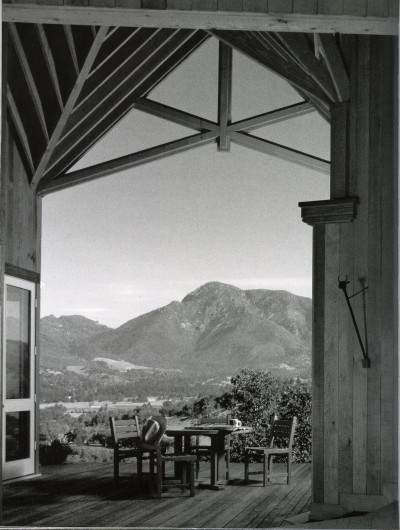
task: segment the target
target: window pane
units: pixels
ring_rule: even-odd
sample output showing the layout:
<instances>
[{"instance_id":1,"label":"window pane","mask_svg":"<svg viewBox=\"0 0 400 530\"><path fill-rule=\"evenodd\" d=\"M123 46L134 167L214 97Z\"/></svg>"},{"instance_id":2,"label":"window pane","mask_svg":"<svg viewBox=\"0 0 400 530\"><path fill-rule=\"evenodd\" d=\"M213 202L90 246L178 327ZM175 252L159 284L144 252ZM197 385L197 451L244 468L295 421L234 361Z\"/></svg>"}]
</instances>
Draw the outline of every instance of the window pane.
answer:
<instances>
[{"instance_id":1,"label":"window pane","mask_svg":"<svg viewBox=\"0 0 400 530\"><path fill-rule=\"evenodd\" d=\"M30 457L30 453L29 449L30 445L30 413L28 410L23 412L14 412L6 414L6 443L5 458L6 462L28 458Z\"/></svg>"},{"instance_id":2,"label":"window pane","mask_svg":"<svg viewBox=\"0 0 400 530\"><path fill-rule=\"evenodd\" d=\"M6 399L22 399L30 397L30 291L13 286L7 285L6 322Z\"/></svg>"}]
</instances>

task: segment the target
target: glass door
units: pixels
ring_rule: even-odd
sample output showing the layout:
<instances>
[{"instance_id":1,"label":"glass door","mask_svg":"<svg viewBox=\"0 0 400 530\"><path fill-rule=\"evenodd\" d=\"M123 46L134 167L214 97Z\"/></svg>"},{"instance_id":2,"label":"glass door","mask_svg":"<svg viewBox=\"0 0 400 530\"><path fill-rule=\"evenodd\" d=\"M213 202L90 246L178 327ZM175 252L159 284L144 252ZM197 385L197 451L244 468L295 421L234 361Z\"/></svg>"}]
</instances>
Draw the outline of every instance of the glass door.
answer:
<instances>
[{"instance_id":1,"label":"glass door","mask_svg":"<svg viewBox=\"0 0 400 530\"><path fill-rule=\"evenodd\" d=\"M34 474L35 469L34 448L35 396L35 284L27 281L5 276L5 309L4 336L5 368L3 372L4 405L3 412L3 480Z\"/></svg>"}]
</instances>

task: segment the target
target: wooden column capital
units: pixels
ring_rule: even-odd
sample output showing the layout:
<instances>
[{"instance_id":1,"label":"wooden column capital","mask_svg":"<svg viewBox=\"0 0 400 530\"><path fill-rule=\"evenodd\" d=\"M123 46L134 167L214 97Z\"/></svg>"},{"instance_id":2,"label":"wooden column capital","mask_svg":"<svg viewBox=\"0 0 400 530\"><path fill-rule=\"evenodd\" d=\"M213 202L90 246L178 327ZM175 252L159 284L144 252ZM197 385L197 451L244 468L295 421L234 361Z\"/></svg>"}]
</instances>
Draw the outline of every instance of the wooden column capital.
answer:
<instances>
[{"instance_id":1,"label":"wooden column capital","mask_svg":"<svg viewBox=\"0 0 400 530\"><path fill-rule=\"evenodd\" d=\"M334 199L328 200L305 202L298 203L301 210L302 221L312 226L320 224L326 224L352 222L357 216L357 205L359 201L358 197L350 197L348 198Z\"/></svg>"}]
</instances>

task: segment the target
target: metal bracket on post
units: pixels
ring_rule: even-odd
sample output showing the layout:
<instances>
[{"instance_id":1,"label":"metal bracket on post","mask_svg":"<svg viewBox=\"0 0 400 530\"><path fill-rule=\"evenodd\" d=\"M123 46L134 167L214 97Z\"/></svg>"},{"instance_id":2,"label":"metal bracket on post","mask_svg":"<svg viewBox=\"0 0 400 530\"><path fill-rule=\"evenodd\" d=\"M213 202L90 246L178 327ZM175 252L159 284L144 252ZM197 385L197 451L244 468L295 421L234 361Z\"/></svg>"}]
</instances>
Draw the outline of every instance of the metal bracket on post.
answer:
<instances>
[{"instance_id":1,"label":"metal bracket on post","mask_svg":"<svg viewBox=\"0 0 400 530\"><path fill-rule=\"evenodd\" d=\"M343 292L350 312L355 329L364 358L362 360L362 366L365 368L370 368L370 360L363 344L361 336L358 327L351 304L350 303L350 299L364 291L368 289L368 285L356 293L349 297L347 291L347 286L350 282L348 280L346 275L344 280L341 280L338 276L338 286Z\"/></svg>"}]
</instances>

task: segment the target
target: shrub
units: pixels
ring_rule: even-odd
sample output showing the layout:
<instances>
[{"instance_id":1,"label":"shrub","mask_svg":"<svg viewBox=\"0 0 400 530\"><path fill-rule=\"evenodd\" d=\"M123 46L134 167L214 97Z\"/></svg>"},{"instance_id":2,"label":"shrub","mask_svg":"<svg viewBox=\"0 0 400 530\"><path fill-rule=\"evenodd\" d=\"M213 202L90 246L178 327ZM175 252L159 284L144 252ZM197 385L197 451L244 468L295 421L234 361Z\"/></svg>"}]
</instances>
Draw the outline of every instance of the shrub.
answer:
<instances>
[{"instance_id":1,"label":"shrub","mask_svg":"<svg viewBox=\"0 0 400 530\"><path fill-rule=\"evenodd\" d=\"M311 462L312 419L311 414L312 410L311 391L310 385L306 384L299 384L297 385L289 385L284 388L280 398L279 409L281 419L297 416L298 423L295 433L293 448L293 462Z\"/></svg>"},{"instance_id":2,"label":"shrub","mask_svg":"<svg viewBox=\"0 0 400 530\"><path fill-rule=\"evenodd\" d=\"M232 389L231 396L227 395L224 396L225 401L230 402L232 406L232 417L237 418L245 425L253 428L253 432L246 436L231 436L231 456L233 461L243 461L244 457L244 449L246 445L257 446L265 446L269 438L269 434L271 425L271 418L276 409L280 394L281 386L281 382L268 371L244 369L236 376L231 379Z\"/></svg>"},{"instance_id":3,"label":"shrub","mask_svg":"<svg viewBox=\"0 0 400 530\"><path fill-rule=\"evenodd\" d=\"M104 462L108 463L113 461L113 450L102 447L79 446L73 445L75 446L71 446L71 453L68 459L68 462L76 463L87 462Z\"/></svg>"},{"instance_id":4,"label":"shrub","mask_svg":"<svg viewBox=\"0 0 400 530\"><path fill-rule=\"evenodd\" d=\"M231 411L233 418L238 418L245 425L253 428L253 432L245 436L231 436L231 460L236 461L243 461L245 446L265 446L269 444L273 416L276 412L281 419L289 418L296 416L298 420L293 447L293 462L311 462L311 396L310 385L296 381L291 384L284 385L280 380L273 376L268 371L244 369L235 377L231 378L232 390L215 399L215 407L219 407L218 411L214 408L214 412L221 414L221 408L226 412ZM211 402L203 398L196 402L198 408L211 407Z\"/></svg>"},{"instance_id":5,"label":"shrub","mask_svg":"<svg viewBox=\"0 0 400 530\"><path fill-rule=\"evenodd\" d=\"M39 460L41 465L51 465L63 463L71 452L70 446L65 442L58 439L51 440L51 442L47 441L39 443Z\"/></svg>"}]
</instances>

